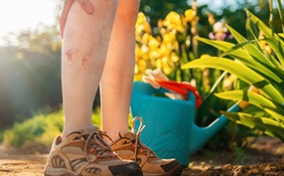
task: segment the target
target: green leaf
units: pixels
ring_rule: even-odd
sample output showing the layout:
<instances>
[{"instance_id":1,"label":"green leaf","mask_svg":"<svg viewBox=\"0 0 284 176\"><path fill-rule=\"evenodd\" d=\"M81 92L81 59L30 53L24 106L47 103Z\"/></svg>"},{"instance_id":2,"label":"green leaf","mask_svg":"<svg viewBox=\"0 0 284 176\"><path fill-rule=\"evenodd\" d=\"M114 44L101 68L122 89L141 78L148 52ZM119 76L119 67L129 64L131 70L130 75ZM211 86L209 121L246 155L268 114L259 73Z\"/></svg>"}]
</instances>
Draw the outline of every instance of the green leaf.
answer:
<instances>
[{"instance_id":1,"label":"green leaf","mask_svg":"<svg viewBox=\"0 0 284 176\"><path fill-rule=\"evenodd\" d=\"M248 18L253 21L264 34L266 37L270 37L272 36L272 32L270 28L262 21L258 18L252 13L249 10L245 9L247 13Z\"/></svg>"},{"instance_id":2,"label":"green leaf","mask_svg":"<svg viewBox=\"0 0 284 176\"><path fill-rule=\"evenodd\" d=\"M243 47L254 59L271 66L273 65L270 60L266 57L262 51L251 43L244 37L231 27L228 24L227 27L228 28L230 32L238 42L239 43L244 43L243 46Z\"/></svg>"},{"instance_id":3,"label":"green leaf","mask_svg":"<svg viewBox=\"0 0 284 176\"><path fill-rule=\"evenodd\" d=\"M264 108L265 111L272 115L273 118L278 120L279 121L283 121L284 123L284 116L283 115L278 113L275 111L268 108Z\"/></svg>"},{"instance_id":4,"label":"green leaf","mask_svg":"<svg viewBox=\"0 0 284 176\"><path fill-rule=\"evenodd\" d=\"M284 33L279 33L278 36L282 37L283 39L284 37Z\"/></svg>"},{"instance_id":5,"label":"green leaf","mask_svg":"<svg viewBox=\"0 0 284 176\"><path fill-rule=\"evenodd\" d=\"M221 111L222 114L229 119L234 122L245 126L253 129L254 127L255 129L255 124L250 120L244 117L239 113L231 112Z\"/></svg>"},{"instance_id":6,"label":"green leaf","mask_svg":"<svg viewBox=\"0 0 284 176\"><path fill-rule=\"evenodd\" d=\"M249 102L249 103L254 105L262 109L264 105L265 106L273 108L276 108L276 105L270 100L259 94L253 92L249 92L244 90L234 90L232 91L228 91L220 93L215 93L216 96L220 98L229 100L238 101L244 101Z\"/></svg>"},{"instance_id":7,"label":"green leaf","mask_svg":"<svg viewBox=\"0 0 284 176\"><path fill-rule=\"evenodd\" d=\"M269 78L274 80L279 83L280 82L282 82L282 78L281 80L278 75L274 73L272 69L270 68L274 68L273 66L269 65L266 64L261 62L262 61L257 62L256 60L245 58L239 57L239 59L238 60L242 62L257 72L261 73L261 74L266 76L266 78ZM223 57L230 54L232 52L248 44L249 43L256 42L255 40L253 41L249 41L242 43L236 45L231 48L219 56L222 57ZM281 67L280 64L279 67Z\"/></svg>"},{"instance_id":8,"label":"green leaf","mask_svg":"<svg viewBox=\"0 0 284 176\"><path fill-rule=\"evenodd\" d=\"M220 50L225 52L231 48L232 48L236 45L228 42L215 40L205 39L207 38L200 38L199 36L198 40L202 42L210 45ZM253 59L248 52L247 52L241 48L237 48L237 49L230 52L230 55L235 58L238 59L242 60L247 59L248 61L248 59L252 60Z\"/></svg>"},{"instance_id":9,"label":"green leaf","mask_svg":"<svg viewBox=\"0 0 284 176\"><path fill-rule=\"evenodd\" d=\"M282 32L284 32L284 22L283 24L284 20L284 13L282 7L281 0L277 0L278 8L279 15L281 23L282 28Z\"/></svg>"},{"instance_id":10,"label":"green leaf","mask_svg":"<svg viewBox=\"0 0 284 176\"><path fill-rule=\"evenodd\" d=\"M207 67L224 70L229 72L235 75L244 81L251 85L253 85L260 90L262 94L267 96L279 103L282 104L284 100L283 99L282 95L266 80L261 76L246 66L240 63L226 59L214 57L208 57L206 58L198 59L190 62L182 66L182 69L191 68Z\"/></svg>"},{"instance_id":11,"label":"green leaf","mask_svg":"<svg viewBox=\"0 0 284 176\"><path fill-rule=\"evenodd\" d=\"M243 113L242 112L236 113L226 112L222 111L221 113L230 119L234 121L239 124L246 126L250 128L254 128L262 130L271 135L280 139L284 142L284 125L281 123L269 118L265 117L255 117L249 114Z\"/></svg>"},{"instance_id":12,"label":"green leaf","mask_svg":"<svg viewBox=\"0 0 284 176\"><path fill-rule=\"evenodd\" d=\"M273 132L274 132L278 134L284 138L284 125L279 122L276 121L270 118L262 117L260 118L254 117L252 118L251 118L254 123L258 126L263 128L267 128L265 129Z\"/></svg>"},{"instance_id":13,"label":"green leaf","mask_svg":"<svg viewBox=\"0 0 284 176\"><path fill-rule=\"evenodd\" d=\"M267 38L262 40L265 41L272 49L276 55L280 62L282 66L283 69L284 67L284 46L283 42L279 39L275 38Z\"/></svg>"}]
</instances>

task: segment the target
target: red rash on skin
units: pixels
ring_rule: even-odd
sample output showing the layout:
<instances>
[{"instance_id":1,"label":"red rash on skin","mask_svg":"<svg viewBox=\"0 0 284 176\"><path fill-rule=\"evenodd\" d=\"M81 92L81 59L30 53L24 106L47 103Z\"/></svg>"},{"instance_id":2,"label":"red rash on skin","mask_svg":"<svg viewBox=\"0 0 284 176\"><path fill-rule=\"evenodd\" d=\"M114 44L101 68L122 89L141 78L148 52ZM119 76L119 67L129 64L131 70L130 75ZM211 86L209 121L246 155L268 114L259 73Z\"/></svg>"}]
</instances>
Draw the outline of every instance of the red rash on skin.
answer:
<instances>
[{"instance_id":1,"label":"red rash on skin","mask_svg":"<svg viewBox=\"0 0 284 176\"><path fill-rule=\"evenodd\" d=\"M76 61L75 60L73 57L74 51L73 53L71 49L69 49L65 51L64 54L66 55L66 59L72 64ZM88 62L90 55L90 53L86 53L84 57L83 57L81 62L83 67L84 67L86 70L88 66Z\"/></svg>"},{"instance_id":2,"label":"red rash on skin","mask_svg":"<svg viewBox=\"0 0 284 176\"><path fill-rule=\"evenodd\" d=\"M70 50L66 50L65 53L67 57L67 60L71 61L73 59L72 56L71 50L69 49Z\"/></svg>"}]
</instances>

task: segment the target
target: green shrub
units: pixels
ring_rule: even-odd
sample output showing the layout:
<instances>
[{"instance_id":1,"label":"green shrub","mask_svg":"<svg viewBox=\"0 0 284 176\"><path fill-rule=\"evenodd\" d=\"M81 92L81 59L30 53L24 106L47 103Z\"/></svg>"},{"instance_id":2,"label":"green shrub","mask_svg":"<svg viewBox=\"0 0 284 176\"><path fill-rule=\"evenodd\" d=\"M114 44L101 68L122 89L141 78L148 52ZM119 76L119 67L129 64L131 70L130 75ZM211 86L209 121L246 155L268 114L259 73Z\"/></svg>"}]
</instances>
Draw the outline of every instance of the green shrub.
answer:
<instances>
[{"instance_id":1,"label":"green shrub","mask_svg":"<svg viewBox=\"0 0 284 176\"><path fill-rule=\"evenodd\" d=\"M34 146L36 145L39 150L43 148L45 149L50 147L55 137L61 133L63 129L63 110L57 111L46 115L42 114L36 115L35 116L23 122L19 123L19 122L15 123L11 129L4 131L3 138L4 142L12 146L19 147L26 146L24 147ZM101 123L99 110L97 110L92 114L92 119L93 123L99 126Z\"/></svg>"},{"instance_id":2,"label":"green shrub","mask_svg":"<svg viewBox=\"0 0 284 176\"><path fill-rule=\"evenodd\" d=\"M16 122L13 127L14 128L5 131L4 134L4 141L10 145L18 147L23 145L26 141L33 141L38 137L44 133L45 123L45 121L44 116L40 115L28 120L23 123L20 123Z\"/></svg>"}]
</instances>

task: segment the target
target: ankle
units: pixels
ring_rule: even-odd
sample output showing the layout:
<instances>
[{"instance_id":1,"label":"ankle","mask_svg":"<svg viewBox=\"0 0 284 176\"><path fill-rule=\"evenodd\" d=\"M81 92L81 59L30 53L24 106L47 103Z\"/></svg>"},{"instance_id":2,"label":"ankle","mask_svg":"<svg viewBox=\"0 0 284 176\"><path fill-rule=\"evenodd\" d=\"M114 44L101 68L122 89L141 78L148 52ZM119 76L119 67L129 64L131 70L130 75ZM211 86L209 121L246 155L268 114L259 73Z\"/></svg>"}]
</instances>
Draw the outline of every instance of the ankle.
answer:
<instances>
[{"instance_id":1,"label":"ankle","mask_svg":"<svg viewBox=\"0 0 284 176\"><path fill-rule=\"evenodd\" d=\"M70 133L77 131L89 129L93 129L95 127L92 125L85 125L83 126L69 127L65 126L62 133L62 137L63 139L67 137Z\"/></svg>"}]
</instances>

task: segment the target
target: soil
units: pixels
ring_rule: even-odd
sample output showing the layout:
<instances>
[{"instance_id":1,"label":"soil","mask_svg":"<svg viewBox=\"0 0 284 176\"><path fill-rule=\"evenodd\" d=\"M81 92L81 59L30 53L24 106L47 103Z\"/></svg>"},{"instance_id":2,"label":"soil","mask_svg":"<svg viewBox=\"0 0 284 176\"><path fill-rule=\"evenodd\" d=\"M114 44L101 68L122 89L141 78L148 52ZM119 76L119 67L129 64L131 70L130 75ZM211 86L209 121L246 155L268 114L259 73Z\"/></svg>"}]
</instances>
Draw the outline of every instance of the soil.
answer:
<instances>
[{"instance_id":1,"label":"soil","mask_svg":"<svg viewBox=\"0 0 284 176\"><path fill-rule=\"evenodd\" d=\"M284 162L282 158L284 155L284 144L275 138L265 137L261 137L256 140L252 146L243 151L241 151L237 154L231 151L211 152L199 152L191 157L192 162L189 165L189 167L184 169L182 176L247 176L245 175L254 176L284 176ZM0 144L0 176L42 176L45 162L46 162L47 154L37 154L34 150L28 149L19 149L8 146L4 144Z\"/></svg>"}]
</instances>

